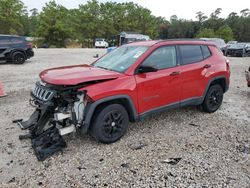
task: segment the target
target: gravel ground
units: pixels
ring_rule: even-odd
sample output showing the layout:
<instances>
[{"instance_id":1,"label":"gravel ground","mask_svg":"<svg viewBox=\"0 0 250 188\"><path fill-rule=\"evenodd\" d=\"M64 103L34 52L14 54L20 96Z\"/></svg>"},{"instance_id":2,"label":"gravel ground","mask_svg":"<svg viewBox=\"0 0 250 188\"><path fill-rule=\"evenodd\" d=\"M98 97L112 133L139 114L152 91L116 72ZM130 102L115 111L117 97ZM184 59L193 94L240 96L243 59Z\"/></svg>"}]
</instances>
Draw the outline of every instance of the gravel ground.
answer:
<instances>
[{"instance_id":1,"label":"gravel ground","mask_svg":"<svg viewBox=\"0 0 250 188\"><path fill-rule=\"evenodd\" d=\"M27 118L34 109L28 105L29 93L34 84L38 79L38 73L47 68L59 66L93 62L93 55L106 53L104 50L88 49L37 49L35 53L35 57L29 60L24 65L0 64L0 80L4 83L8 96L0 99L0 187L135 187L250 187L250 88L247 88L243 71L250 65L250 58L229 58L232 72L230 89L225 95L222 107L216 112L212 114L203 113L197 107L191 107L169 111L137 123L131 123L128 133L118 142L108 145L98 143L88 135L69 135L64 138L69 145L64 151L53 156L43 162L38 162L34 154L29 140L20 141L17 136L22 133L19 127L12 123L12 119ZM174 165L175 161L169 162L169 158L180 158L178 163Z\"/></svg>"}]
</instances>

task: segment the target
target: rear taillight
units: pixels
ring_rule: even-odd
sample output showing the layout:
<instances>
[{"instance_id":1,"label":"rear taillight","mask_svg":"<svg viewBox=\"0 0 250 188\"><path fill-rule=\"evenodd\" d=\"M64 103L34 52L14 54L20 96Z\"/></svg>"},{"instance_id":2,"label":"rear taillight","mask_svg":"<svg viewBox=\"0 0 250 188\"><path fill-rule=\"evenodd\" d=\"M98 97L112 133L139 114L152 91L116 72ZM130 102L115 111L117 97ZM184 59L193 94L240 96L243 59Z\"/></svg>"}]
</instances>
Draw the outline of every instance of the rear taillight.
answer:
<instances>
[{"instance_id":1,"label":"rear taillight","mask_svg":"<svg viewBox=\"0 0 250 188\"><path fill-rule=\"evenodd\" d=\"M32 43L27 43L26 46L30 48L32 48Z\"/></svg>"}]
</instances>

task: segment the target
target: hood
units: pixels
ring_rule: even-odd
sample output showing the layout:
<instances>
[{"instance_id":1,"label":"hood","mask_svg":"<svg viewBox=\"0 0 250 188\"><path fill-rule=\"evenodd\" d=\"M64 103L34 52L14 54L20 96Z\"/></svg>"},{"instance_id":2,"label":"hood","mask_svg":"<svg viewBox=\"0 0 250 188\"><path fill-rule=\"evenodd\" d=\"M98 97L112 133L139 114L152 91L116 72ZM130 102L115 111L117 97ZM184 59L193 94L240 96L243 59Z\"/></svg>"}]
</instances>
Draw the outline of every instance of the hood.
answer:
<instances>
[{"instance_id":1,"label":"hood","mask_svg":"<svg viewBox=\"0 0 250 188\"><path fill-rule=\"evenodd\" d=\"M41 80L47 83L54 85L75 85L87 82L114 79L118 78L122 74L120 73L103 69L90 66L91 65L78 65L76 66L70 66L54 68L46 70L40 73L39 77L40 76Z\"/></svg>"}]
</instances>

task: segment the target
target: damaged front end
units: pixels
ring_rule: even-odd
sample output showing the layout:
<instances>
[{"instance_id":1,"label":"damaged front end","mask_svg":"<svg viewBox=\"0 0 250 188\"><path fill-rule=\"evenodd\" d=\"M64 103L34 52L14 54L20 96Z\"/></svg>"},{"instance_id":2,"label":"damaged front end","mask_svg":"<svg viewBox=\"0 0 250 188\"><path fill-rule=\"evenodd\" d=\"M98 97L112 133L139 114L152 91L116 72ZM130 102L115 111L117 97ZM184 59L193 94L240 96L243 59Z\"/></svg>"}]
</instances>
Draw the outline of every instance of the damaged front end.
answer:
<instances>
[{"instance_id":1,"label":"damaged front end","mask_svg":"<svg viewBox=\"0 0 250 188\"><path fill-rule=\"evenodd\" d=\"M86 109L87 104L91 102L87 95L86 96L86 91L79 91L80 87L81 88L85 86L81 84L74 86L58 86L47 84L41 82L37 82L35 87L31 94L30 104L37 109L33 113L27 121L17 121L18 125L24 130L28 129L29 133L25 135L20 135L19 139L26 139L30 138L32 141L32 146L39 161L40 160L44 160L49 156L61 150L67 146L62 136L69 133L76 132L76 129L82 126L84 121L84 114Z\"/></svg>"}]
</instances>

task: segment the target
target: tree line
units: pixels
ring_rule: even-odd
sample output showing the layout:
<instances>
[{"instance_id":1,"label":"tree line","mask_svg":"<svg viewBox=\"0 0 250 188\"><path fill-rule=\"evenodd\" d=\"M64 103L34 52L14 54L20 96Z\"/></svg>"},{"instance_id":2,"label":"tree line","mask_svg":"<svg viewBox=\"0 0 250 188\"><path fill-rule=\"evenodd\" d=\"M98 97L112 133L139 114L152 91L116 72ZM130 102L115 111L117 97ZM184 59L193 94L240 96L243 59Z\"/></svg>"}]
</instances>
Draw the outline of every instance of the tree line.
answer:
<instances>
[{"instance_id":1,"label":"tree line","mask_svg":"<svg viewBox=\"0 0 250 188\"><path fill-rule=\"evenodd\" d=\"M53 0L49 2L43 7L41 13L35 8L28 11L23 2L19 0L0 0L0 34L14 34L28 36L32 36L38 38L40 43L45 43L50 46L61 47L65 47L68 41L76 41L83 46L91 46L96 37L102 37L110 41L114 41L119 33L123 31L133 31L148 35L153 39L189 38L201 37L218 38L222 38L227 41L231 40L244 41L250 41L250 13L249 9L244 9L238 14L235 12L230 13L225 19L220 17L222 9L218 8L208 16L201 12L196 12L196 20L179 19L176 15L171 16L169 21L162 17L157 17L152 14L150 10L132 2L122 3L111 2L101 3L96 0L90 0L85 4L80 4L78 8L74 9L69 9L57 3Z\"/></svg>"}]
</instances>

